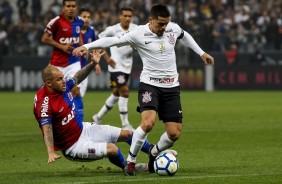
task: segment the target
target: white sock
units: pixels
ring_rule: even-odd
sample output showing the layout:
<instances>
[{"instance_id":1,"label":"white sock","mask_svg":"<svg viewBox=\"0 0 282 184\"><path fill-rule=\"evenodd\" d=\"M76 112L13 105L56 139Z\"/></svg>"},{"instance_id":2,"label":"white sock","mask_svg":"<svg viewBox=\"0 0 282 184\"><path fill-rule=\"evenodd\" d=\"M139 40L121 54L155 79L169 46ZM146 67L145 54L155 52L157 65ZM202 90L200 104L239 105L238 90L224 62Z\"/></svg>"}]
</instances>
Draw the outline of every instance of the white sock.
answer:
<instances>
[{"instance_id":1,"label":"white sock","mask_svg":"<svg viewBox=\"0 0 282 184\"><path fill-rule=\"evenodd\" d=\"M157 145L155 145L151 151L151 154L154 155L158 155L158 153L167 149L173 146L174 142L175 141L170 140L167 134L167 132L164 132L162 136L161 136L159 141L158 141ZM158 150L157 148L158 146Z\"/></svg>"},{"instance_id":2,"label":"white sock","mask_svg":"<svg viewBox=\"0 0 282 184\"><path fill-rule=\"evenodd\" d=\"M144 132L140 126L135 130L135 131L132 138L132 143L130 147L130 153L128 155L127 160L128 162L132 162L136 163L136 157L140 151L147 137L148 133Z\"/></svg>"},{"instance_id":3,"label":"white sock","mask_svg":"<svg viewBox=\"0 0 282 184\"><path fill-rule=\"evenodd\" d=\"M128 117L128 98L123 97L119 97L118 105L120 114L121 122L122 122L122 126L125 126L129 124Z\"/></svg>"},{"instance_id":4,"label":"white sock","mask_svg":"<svg viewBox=\"0 0 282 184\"><path fill-rule=\"evenodd\" d=\"M98 117L101 118L109 111L110 111L113 106L114 106L117 101L118 101L119 97L112 94L107 98L107 101L106 99L105 103L98 113Z\"/></svg>"}]
</instances>

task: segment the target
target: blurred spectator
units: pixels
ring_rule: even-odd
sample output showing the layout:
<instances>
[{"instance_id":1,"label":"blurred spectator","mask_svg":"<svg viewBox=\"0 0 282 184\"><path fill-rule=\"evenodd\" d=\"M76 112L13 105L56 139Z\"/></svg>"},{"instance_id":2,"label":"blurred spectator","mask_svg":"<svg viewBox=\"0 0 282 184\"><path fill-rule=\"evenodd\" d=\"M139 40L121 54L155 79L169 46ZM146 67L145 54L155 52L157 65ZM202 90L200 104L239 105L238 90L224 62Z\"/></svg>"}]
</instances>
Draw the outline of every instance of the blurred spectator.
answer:
<instances>
[{"instance_id":1,"label":"blurred spectator","mask_svg":"<svg viewBox=\"0 0 282 184\"><path fill-rule=\"evenodd\" d=\"M195 37L201 47L208 51L219 51L224 52L229 49L230 43L236 43L238 48L238 52L255 52L256 45L260 46L262 51L271 50L279 51L281 49L282 35L282 0L261 0L259 1L253 0L195 0L122 0L118 1L106 0L77 0L79 8L84 7L88 8L93 14L91 25L95 28L97 34L110 25L115 24L119 21L118 16L118 11L120 7L128 5L134 8L133 22L136 24L147 24L149 11L152 5L156 3L164 3L169 7L172 17L171 21L176 22ZM37 0L18 0L16 1L0 0L0 23L7 32L10 45L16 45L18 42L10 31L15 32L14 28L18 29L18 27L12 18L13 12L10 4L16 2L19 9L18 15L23 22L26 22L22 29L19 29L17 35L29 35L28 40L24 47L30 47L30 52L20 52L25 53L33 54L33 48L37 48L37 41L32 40L40 29L38 28L40 24L46 25L52 18L61 13L61 4L62 0L51 0L47 1ZM13 46L10 53L19 53L20 49ZM50 6L42 13L43 4L47 4ZM24 33L35 26L30 24L36 24L35 29L30 31L33 33ZM28 6L28 2L32 3L30 11L27 11ZM26 12L31 12L31 19L27 13ZM39 43L39 47L43 46ZM41 20L39 22L36 18Z\"/></svg>"},{"instance_id":2,"label":"blurred spectator","mask_svg":"<svg viewBox=\"0 0 282 184\"><path fill-rule=\"evenodd\" d=\"M32 0L32 21L35 22L35 19L40 16L42 7L41 6L41 0Z\"/></svg>"},{"instance_id":3,"label":"blurred spectator","mask_svg":"<svg viewBox=\"0 0 282 184\"><path fill-rule=\"evenodd\" d=\"M60 15L61 13L61 4L57 1L59 0L54 0L52 4L51 5L51 9L56 15Z\"/></svg>"},{"instance_id":4,"label":"blurred spectator","mask_svg":"<svg viewBox=\"0 0 282 184\"><path fill-rule=\"evenodd\" d=\"M250 64L257 65L263 65L261 64L266 63L267 59L266 61L266 57L261 51L261 47L257 46L256 45L255 51L251 57L250 58Z\"/></svg>"},{"instance_id":5,"label":"blurred spectator","mask_svg":"<svg viewBox=\"0 0 282 184\"><path fill-rule=\"evenodd\" d=\"M7 32L2 28L4 27L0 26L0 55L7 55L8 51L8 45Z\"/></svg>"},{"instance_id":6,"label":"blurred spectator","mask_svg":"<svg viewBox=\"0 0 282 184\"><path fill-rule=\"evenodd\" d=\"M10 25L12 22L12 18L13 10L9 2L7 1L9 0L3 0L2 4L1 2L0 11L0 25L2 25L6 27Z\"/></svg>"},{"instance_id":7,"label":"blurred spectator","mask_svg":"<svg viewBox=\"0 0 282 184\"><path fill-rule=\"evenodd\" d=\"M28 0L17 0L18 14L20 18L20 19L24 19L28 16L27 11L28 4Z\"/></svg>"},{"instance_id":8,"label":"blurred spectator","mask_svg":"<svg viewBox=\"0 0 282 184\"><path fill-rule=\"evenodd\" d=\"M238 64L238 47L234 42L232 45L231 43L229 50L228 49L225 53L225 55L227 62L228 65L234 65Z\"/></svg>"}]
</instances>

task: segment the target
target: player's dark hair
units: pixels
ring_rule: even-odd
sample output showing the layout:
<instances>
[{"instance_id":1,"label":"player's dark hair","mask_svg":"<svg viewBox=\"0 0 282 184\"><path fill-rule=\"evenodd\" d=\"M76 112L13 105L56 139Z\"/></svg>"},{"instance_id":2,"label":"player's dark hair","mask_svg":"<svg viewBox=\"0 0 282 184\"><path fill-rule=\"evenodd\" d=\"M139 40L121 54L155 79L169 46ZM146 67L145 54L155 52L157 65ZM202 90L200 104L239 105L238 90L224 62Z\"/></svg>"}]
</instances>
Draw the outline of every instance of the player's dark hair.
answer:
<instances>
[{"instance_id":1,"label":"player's dark hair","mask_svg":"<svg viewBox=\"0 0 282 184\"><path fill-rule=\"evenodd\" d=\"M48 80L52 80L53 75L52 70L52 66L48 66L44 68L41 75L43 82L46 82Z\"/></svg>"},{"instance_id":2,"label":"player's dark hair","mask_svg":"<svg viewBox=\"0 0 282 184\"><path fill-rule=\"evenodd\" d=\"M170 17L170 13L167 7L167 6L160 4L156 4L152 6L150 13L150 17L154 18L152 19L157 19L159 16L165 18Z\"/></svg>"},{"instance_id":3,"label":"player's dark hair","mask_svg":"<svg viewBox=\"0 0 282 184\"><path fill-rule=\"evenodd\" d=\"M87 12L91 14L90 10L86 8L81 8L79 11L79 15L83 14L81 13L83 12Z\"/></svg>"},{"instance_id":4,"label":"player's dark hair","mask_svg":"<svg viewBox=\"0 0 282 184\"><path fill-rule=\"evenodd\" d=\"M75 1L76 3L76 0L63 0L63 7L65 4L65 2L70 1Z\"/></svg>"},{"instance_id":5,"label":"player's dark hair","mask_svg":"<svg viewBox=\"0 0 282 184\"><path fill-rule=\"evenodd\" d=\"M132 7L128 6L120 8L119 12L120 16L123 12L124 11L131 11L133 14L134 9Z\"/></svg>"}]
</instances>

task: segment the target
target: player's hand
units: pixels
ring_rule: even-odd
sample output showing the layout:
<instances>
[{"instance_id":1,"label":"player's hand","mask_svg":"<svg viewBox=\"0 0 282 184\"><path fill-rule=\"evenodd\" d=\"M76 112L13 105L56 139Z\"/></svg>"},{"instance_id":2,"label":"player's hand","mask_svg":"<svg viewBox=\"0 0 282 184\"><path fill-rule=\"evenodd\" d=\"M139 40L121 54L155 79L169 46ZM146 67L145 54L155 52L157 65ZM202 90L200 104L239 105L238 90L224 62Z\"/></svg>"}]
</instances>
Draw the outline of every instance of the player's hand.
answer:
<instances>
[{"instance_id":1,"label":"player's hand","mask_svg":"<svg viewBox=\"0 0 282 184\"><path fill-rule=\"evenodd\" d=\"M201 57L203 61L203 62L205 65L210 64L214 66L214 58L213 57L206 53L204 53Z\"/></svg>"},{"instance_id":2,"label":"player's hand","mask_svg":"<svg viewBox=\"0 0 282 184\"><path fill-rule=\"evenodd\" d=\"M61 155L57 155L54 151L53 153L49 153L48 156L48 164L53 162L56 161L56 160L61 158Z\"/></svg>"},{"instance_id":3,"label":"player's hand","mask_svg":"<svg viewBox=\"0 0 282 184\"><path fill-rule=\"evenodd\" d=\"M79 46L81 47L76 48L72 51L72 55L78 57L83 56L87 54L87 49L83 46Z\"/></svg>"},{"instance_id":4,"label":"player's hand","mask_svg":"<svg viewBox=\"0 0 282 184\"><path fill-rule=\"evenodd\" d=\"M113 68L115 68L116 64L116 62L112 59L110 58L106 60L107 64L111 66Z\"/></svg>"},{"instance_id":5,"label":"player's hand","mask_svg":"<svg viewBox=\"0 0 282 184\"><path fill-rule=\"evenodd\" d=\"M101 72L101 68L99 64L98 63L95 67L95 72L96 74L100 74Z\"/></svg>"},{"instance_id":6,"label":"player's hand","mask_svg":"<svg viewBox=\"0 0 282 184\"><path fill-rule=\"evenodd\" d=\"M73 44L64 44L66 45L62 45L61 50L62 50L67 53L70 54L71 54L71 53L74 48L72 45Z\"/></svg>"},{"instance_id":7,"label":"player's hand","mask_svg":"<svg viewBox=\"0 0 282 184\"><path fill-rule=\"evenodd\" d=\"M97 64L98 64L101 58L101 56L106 52L102 52L101 54L101 50L94 50L90 53L91 57L91 61Z\"/></svg>"}]
</instances>

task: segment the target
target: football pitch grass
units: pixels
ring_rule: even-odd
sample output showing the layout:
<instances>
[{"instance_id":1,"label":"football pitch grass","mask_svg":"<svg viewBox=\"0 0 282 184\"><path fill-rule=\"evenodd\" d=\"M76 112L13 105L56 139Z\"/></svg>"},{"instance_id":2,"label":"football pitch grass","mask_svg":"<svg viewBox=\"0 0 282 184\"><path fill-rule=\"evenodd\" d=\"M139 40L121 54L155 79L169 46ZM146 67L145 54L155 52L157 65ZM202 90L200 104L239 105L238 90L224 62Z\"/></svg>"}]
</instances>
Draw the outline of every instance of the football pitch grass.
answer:
<instances>
[{"instance_id":1,"label":"football pitch grass","mask_svg":"<svg viewBox=\"0 0 282 184\"><path fill-rule=\"evenodd\" d=\"M194 183L202 184L207 183L226 183L231 184L238 183L282 183L282 99L281 92L190 92L182 91L181 98L183 109L183 130L180 138L173 147L178 153L179 169L174 177L163 177L147 173L139 173L134 177L126 177L121 170L113 165L106 159L88 163L72 162L63 158L51 164L47 164L47 154L40 131L33 115L33 100L35 92L25 92L21 93L5 92L0 92L0 183L17 183L64 184L71 183L75 184L94 183L151 183L187 184ZM103 104L110 92L105 90L104 92L87 92L84 98L86 121L90 121L93 113L98 111ZM137 92L131 92L129 103L129 119L136 128L140 123L140 115L135 111L137 104ZM103 123L117 126L121 126L117 105L103 119ZM158 120L153 130L147 138L151 143L156 143L164 130L162 123ZM124 143L117 143L126 158L129 146ZM148 158L144 153L140 153L137 162L147 162Z\"/></svg>"}]
</instances>

